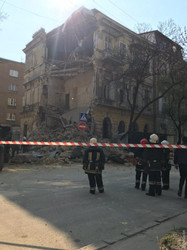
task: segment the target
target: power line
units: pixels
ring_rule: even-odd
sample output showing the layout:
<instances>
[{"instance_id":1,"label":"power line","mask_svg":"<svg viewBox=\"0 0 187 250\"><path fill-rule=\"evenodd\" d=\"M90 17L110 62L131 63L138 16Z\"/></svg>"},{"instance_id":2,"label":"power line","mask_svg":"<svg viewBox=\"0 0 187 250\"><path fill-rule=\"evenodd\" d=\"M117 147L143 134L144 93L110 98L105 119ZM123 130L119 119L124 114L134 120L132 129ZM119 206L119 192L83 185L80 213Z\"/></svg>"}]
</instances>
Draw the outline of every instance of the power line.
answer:
<instances>
[{"instance_id":1,"label":"power line","mask_svg":"<svg viewBox=\"0 0 187 250\"><path fill-rule=\"evenodd\" d=\"M7 0L3 0L5 1L2 3L1 9L0 7L0 12L1 12L4 5L6 1Z\"/></svg>"},{"instance_id":2,"label":"power line","mask_svg":"<svg viewBox=\"0 0 187 250\"><path fill-rule=\"evenodd\" d=\"M55 19L49 17L43 16L35 12L33 12L24 8L17 6L9 2L8 2L5 0L4 1L4 2L1 7L1 10L4 5L6 1L6 3L6 4L10 5L17 9L19 9L26 12L39 17L42 18L43 18L54 21L54 22L58 22L59 24L59 21ZM2 2L3 0L0 0Z\"/></svg>"},{"instance_id":3,"label":"power line","mask_svg":"<svg viewBox=\"0 0 187 250\"><path fill-rule=\"evenodd\" d=\"M108 0L109 2L123 13L129 17L133 20L138 23L138 20L137 20L126 12L121 8L114 3L113 1L109 0Z\"/></svg>"},{"instance_id":4,"label":"power line","mask_svg":"<svg viewBox=\"0 0 187 250\"><path fill-rule=\"evenodd\" d=\"M93 0L92 0L93 2L104 10L106 11L106 13L110 14L112 16L121 23L121 20L119 19L107 10L104 8L103 7L103 6L95 2L97 1Z\"/></svg>"}]
</instances>

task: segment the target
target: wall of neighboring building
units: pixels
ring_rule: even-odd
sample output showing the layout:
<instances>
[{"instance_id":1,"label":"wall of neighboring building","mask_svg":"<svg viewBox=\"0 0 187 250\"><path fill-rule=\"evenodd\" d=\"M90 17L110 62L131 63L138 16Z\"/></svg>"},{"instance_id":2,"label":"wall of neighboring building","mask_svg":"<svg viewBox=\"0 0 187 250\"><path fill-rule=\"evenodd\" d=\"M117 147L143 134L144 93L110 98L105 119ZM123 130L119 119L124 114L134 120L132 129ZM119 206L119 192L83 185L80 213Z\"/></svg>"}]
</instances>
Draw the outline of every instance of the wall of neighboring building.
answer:
<instances>
[{"instance_id":1,"label":"wall of neighboring building","mask_svg":"<svg viewBox=\"0 0 187 250\"><path fill-rule=\"evenodd\" d=\"M17 62L0 58L0 90L1 88L0 95L0 110L1 108L0 117L0 124L6 124L10 126L20 126L20 114L22 110L22 103L23 81L23 76L25 65L22 63Z\"/></svg>"},{"instance_id":2,"label":"wall of neighboring building","mask_svg":"<svg viewBox=\"0 0 187 250\"><path fill-rule=\"evenodd\" d=\"M93 119L95 124L95 133L100 136L102 137L103 126L103 122L105 118L109 118L110 119L112 128L111 129L111 138L114 138L118 136L119 132L119 125L120 121L123 121L125 125L125 130L122 132L127 132L129 124L130 113L129 112L122 109L118 109L111 107L98 106L93 109L92 114ZM145 130L145 126L148 126L148 131L146 132L150 133L154 132L153 129L153 121L151 116L145 115L143 115L138 119L137 124L137 132L142 132Z\"/></svg>"}]
</instances>

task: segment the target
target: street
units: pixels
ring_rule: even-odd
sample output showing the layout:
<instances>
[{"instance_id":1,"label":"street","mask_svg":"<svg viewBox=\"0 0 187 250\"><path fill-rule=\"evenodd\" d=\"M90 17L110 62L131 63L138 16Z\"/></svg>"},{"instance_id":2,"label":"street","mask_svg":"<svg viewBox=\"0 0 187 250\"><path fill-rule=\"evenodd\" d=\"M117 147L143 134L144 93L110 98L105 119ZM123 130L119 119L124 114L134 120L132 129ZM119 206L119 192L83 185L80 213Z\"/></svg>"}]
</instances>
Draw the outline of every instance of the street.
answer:
<instances>
[{"instance_id":1,"label":"street","mask_svg":"<svg viewBox=\"0 0 187 250\"><path fill-rule=\"evenodd\" d=\"M7 165L0 174L0 219L1 223L0 238L0 249L6 250L29 249L50 249L54 250L61 249L73 250L76 249L101 249L113 247L113 249L126 249L124 248L115 248L115 244L126 240L150 228L153 228L162 223L180 215L184 215L184 226L186 223L187 204L186 199L177 197L177 193L179 178L178 170L173 168L171 172L171 188L167 191L163 191L163 196L152 197L146 196L144 191L134 189L135 175L135 171L134 167L114 164L106 164L103 174L105 193L101 194L97 191L95 195L89 194L88 180L82 169L81 163L74 163L71 165L59 166L11 165ZM159 249L156 245L154 249Z\"/></svg>"}]
</instances>

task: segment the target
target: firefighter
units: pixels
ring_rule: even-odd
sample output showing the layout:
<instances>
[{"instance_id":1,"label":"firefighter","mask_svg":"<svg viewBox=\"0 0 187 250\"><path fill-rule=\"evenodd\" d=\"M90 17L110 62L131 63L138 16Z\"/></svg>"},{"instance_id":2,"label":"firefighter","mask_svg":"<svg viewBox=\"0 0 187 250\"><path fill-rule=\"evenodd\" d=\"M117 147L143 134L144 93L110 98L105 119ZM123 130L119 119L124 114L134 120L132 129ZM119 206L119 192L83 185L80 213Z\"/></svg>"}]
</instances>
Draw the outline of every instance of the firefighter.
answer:
<instances>
[{"instance_id":1,"label":"firefighter","mask_svg":"<svg viewBox=\"0 0 187 250\"><path fill-rule=\"evenodd\" d=\"M161 186L161 166L163 158L163 150L160 148L148 148L146 149L145 149L143 158L146 160L148 168L149 174L149 192L145 194L147 195L152 196L158 195L161 195L162 191ZM152 134L151 136L150 134L149 142L152 144L157 144L159 139L157 135L156 134Z\"/></svg>"},{"instance_id":2,"label":"firefighter","mask_svg":"<svg viewBox=\"0 0 187 250\"><path fill-rule=\"evenodd\" d=\"M136 169L136 173L135 180L136 178L135 188L138 189L139 189L141 183L141 190L144 191L145 191L147 178L146 167L146 163L143 159L143 156L144 148L137 148L137 149L134 154ZM144 138L140 140L140 144L148 144L148 143L147 139ZM142 180L141 182L141 178L142 176Z\"/></svg>"},{"instance_id":3,"label":"firefighter","mask_svg":"<svg viewBox=\"0 0 187 250\"><path fill-rule=\"evenodd\" d=\"M4 166L4 145L0 145L0 170L1 172Z\"/></svg>"},{"instance_id":4,"label":"firefighter","mask_svg":"<svg viewBox=\"0 0 187 250\"><path fill-rule=\"evenodd\" d=\"M185 189L184 198L187 198L187 149L176 149L174 155L174 162L177 169L178 169L179 166L180 178L179 185L178 196L180 197L182 196L182 192L184 184L185 184ZM187 145L187 138L185 135L183 138L183 144L186 145Z\"/></svg>"},{"instance_id":5,"label":"firefighter","mask_svg":"<svg viewBox=\"0 0 187 250\"><path fill-rule=\"evenodd\" d=\"M164 190L168 190L169 188L169 184L171 165L169 162L170 158L170 149L166 148L163 149L163 153L162 170L162 189ZM163 145L169 145L169 142L166 140L164 140L160 143Z\"/></svg>"},{"instance_id":6,"label":"firefighter","mask_svg":"<svg viewBox=\"0 0 187 250\"><path fill-rule=\"evenodd\" d=\"M97 146L90 146L87 150L86 148L83 158L83 168L88 176L89 183L90 187L90 192L91 194L95 194L96 189L96 185L97 185L99 192L102 193L104 192L104 189L102 177L102 170L104 170L105 158L105 156L103 150ZM97 139L95 138L91 138L90 141L91 144L93 144L97 143Z\"/></svg>"}]
</instances>

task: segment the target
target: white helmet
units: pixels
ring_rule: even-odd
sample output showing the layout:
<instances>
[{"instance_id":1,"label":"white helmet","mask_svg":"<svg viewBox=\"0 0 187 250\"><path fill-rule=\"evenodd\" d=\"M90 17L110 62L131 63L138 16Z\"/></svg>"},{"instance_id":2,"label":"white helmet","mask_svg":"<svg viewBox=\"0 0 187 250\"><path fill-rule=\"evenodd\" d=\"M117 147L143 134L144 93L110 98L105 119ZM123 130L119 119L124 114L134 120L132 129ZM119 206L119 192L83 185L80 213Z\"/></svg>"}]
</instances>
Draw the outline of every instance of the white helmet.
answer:
<instances>
[{"instance_id":1,"label":"white helmet","mask_svg":"<svg viewBox=\"0 0 187 250\"><path fill-rule=\"evenodd\" d=\"M90 141L90 143L97 143L97 139L95 138L91 138Z\"/></svg>"},{"instance_id":2,"label":"white helmet","mask_svg":"<svg viewBox=\"0 0 187 250\"><path fill-rule=\"evenodd\" d=\"M160 143L163 145L169 145L169 142L166 140L164 140Z\"/></svg>"},{"instance_id":3,"label":"white helmet","mask_svg":"<svg viewBox=\"0 0 187 250\"><path fill-rule=\"evenodd\" d=\"M153 135L150 135L149 141L152 143L157 143L159 139L157 135L155 134L151 134Z\"/></svg>"}]
</instances>

